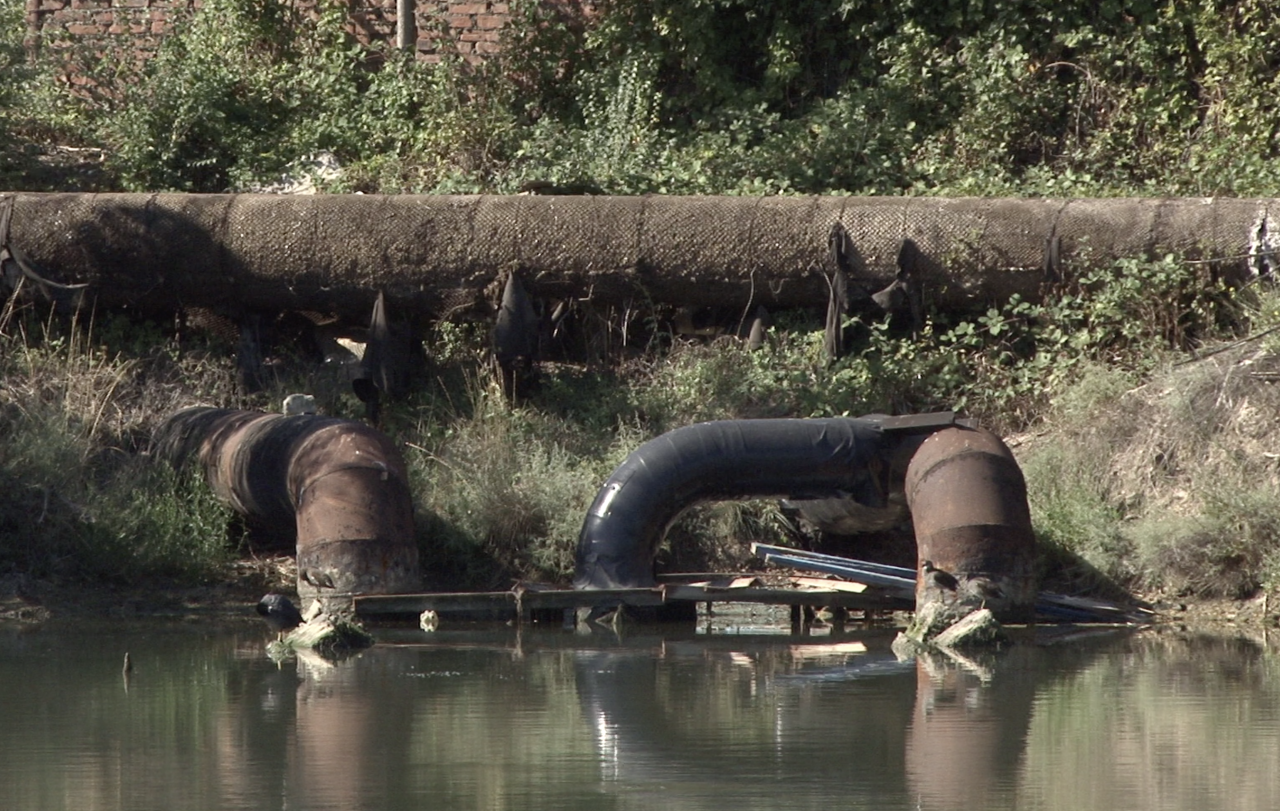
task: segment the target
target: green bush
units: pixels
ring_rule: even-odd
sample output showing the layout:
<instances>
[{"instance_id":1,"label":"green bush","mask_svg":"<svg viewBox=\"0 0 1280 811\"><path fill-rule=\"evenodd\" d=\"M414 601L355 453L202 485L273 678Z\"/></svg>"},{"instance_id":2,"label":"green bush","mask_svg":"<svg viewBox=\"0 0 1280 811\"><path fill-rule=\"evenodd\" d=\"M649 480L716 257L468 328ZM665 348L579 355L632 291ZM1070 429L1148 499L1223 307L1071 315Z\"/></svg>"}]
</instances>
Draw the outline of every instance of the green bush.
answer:
<instances>
[{"instance_id":1,"label":"green bush","mask_svg":"<svg viewBox=\"0 0 1280 811\"><path fill-rule=\"evenodd\" d=\"M1280 17L1264 4L1191 2L874 3L861 0L615 0L584 25L540 3L519 3L501 55L477 67L448 54L435 66L355 43L344 30L345 6L325 0L314 17L262 0L211 0L180 25L141 73L77 52L73 59L101 84L71 95L49 64L21 60L20 6L4 0L0 61L18 80L0 87L0 133L101 145L126 190L222 191L265 184L325 151L344 167L326 191L513 192L536 180L614 193L1103 195L1108 194L1278 194L1279 64L1272 54ZM482 327L437 324L434 380L426 391L387 412L388 427L410 443L426 553L448 578L477 582L512 576L564 577L583 508L613 465L648 437L696 420L962 409L1004 435L1079 413L1126 409L1116 388L1137 389L1190 351L1255 330L1260 351L1274 351L1276 308L1265 292L1224 290L1198 264L1155 256L1076 274L1038 301L1013 300L978 314L929 313L915 333L864 315L845 323L851 349L835 362L822 355L821 326L802 314L780 314L766 347L753 353L732 338L692 343L647 326L640 360L602 349L589 366L549 366L539 391L514 408L494 395ZM110 463L149 423L111 416L127 410L157 414L173 403L137 381L143 371L183 392L177 348L165 346L161 373L149 348L99 329L109 352L70 348L75 332L27 341L6 321L0 474L14 495L0 523L0 564L59 570L71 559L112 578L129 569L109 562L133 548L154 572L185 569L138 539L208 535L221 519L211 513L187 526L171 508L196 496L177 483L144 479L165 496L156 504L132 505L129 465ZM1026 461L1045 545L1098 577L1156 588L1230 592L1276 581L1277 555L1261 472L1222 463L1212 480L1196 482L1195 524L1134 494L1166 485L1155 478L1124 488L1101 465L1111 441L1135 439L1119 429L1095 444L1084 429ZM766 506L734 505L693 511L674 532L715 560L726 560L733 535L783 532ZM360 405L326 370L307 369L292 385L317 390L330 413L353 416ZM1185 441L1221 439L1192 418L1205 393L1159 404ZM207 389L218 401L273 408L280 390L249 399L212 374ZM1154 470L1176 455L1150 441L1139 468ZM1214 539L1239 538L1249 554Z\"/></svg>"},{"instance_id":2,"label":"green bush","mask_svg":"<svg viewBox=\"0 0 1280 811\"><path fill-rule=\"evenodd\" d=\"M35 84L11 83L0 97L26 129L103 146L126 189L216 191L266 184L313 154L331 152L346 170L332 191L513 191L530 181L583 185L612 193L785 193L1079 195L1134 194L1276 194L1279 108L1273 101L1280 72L1268 49L1280 31L1278 15L1256 3L1083 3L875 3L858 0L811 0L783 5L762 0L619 0L601 6L589 21L568 19L545 3L517 3L499 55L476 67L447 52L439 64L412 62L383 46L360 46L345 32L345 5L325 0L312 17L260 0L213 0L178 25L142 72L73 48L44 48L45 58L70 58L99 84L72 95L51 68ZM13 66L19 62L18 5L7 0L9 29L0 57Z\"/></svg>"}]
</instances>

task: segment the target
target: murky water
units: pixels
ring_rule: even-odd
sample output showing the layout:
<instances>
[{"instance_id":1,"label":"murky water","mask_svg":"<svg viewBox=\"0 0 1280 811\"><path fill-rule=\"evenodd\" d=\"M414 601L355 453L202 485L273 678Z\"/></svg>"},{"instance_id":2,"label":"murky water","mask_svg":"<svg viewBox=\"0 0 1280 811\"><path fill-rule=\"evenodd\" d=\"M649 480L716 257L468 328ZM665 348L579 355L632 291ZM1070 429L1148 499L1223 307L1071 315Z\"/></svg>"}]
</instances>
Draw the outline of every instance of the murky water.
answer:
<instances>
[{"instance_id":1,"label":"murky water","mask_svg":"<svg viewBox=\"0 0 1280 811\"><path fill-rule=\"evenodd\" d=\"M255 625L218 629L191 624L106 624L90 629L0 629L0 806L14 811L240 809L734 809L1197 809L1280 809L1280 649L1266 640L1145 631L1021 645L982 660L898 662L888 650L893 630L856 630L821 638L753 634L717 635L639 629L621 636L503 628L380 633L382 644L338 665L311 658L274 664L264 654L269 632ZM126 650L134 667L126 679L121 667Z\"/></svg>"}]
</instances>

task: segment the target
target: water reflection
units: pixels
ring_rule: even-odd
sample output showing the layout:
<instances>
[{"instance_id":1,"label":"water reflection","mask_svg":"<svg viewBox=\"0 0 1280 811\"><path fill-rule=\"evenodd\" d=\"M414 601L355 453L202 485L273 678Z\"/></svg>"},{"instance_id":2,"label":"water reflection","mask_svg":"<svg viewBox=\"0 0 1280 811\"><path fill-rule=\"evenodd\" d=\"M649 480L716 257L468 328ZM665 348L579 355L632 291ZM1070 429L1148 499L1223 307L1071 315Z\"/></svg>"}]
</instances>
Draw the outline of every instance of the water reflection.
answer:
<instances>
[{"instance_id":1,"label":"water reflection","mask_svg":"<svg viewBox=\"0 0 1280 811\"><path fill-rule=\"evenodd\" d=\"M1275 639L1171 634L1149 639L1093 661L1088 668L1048 681L1036 696L1022 779L1024 807L1050 809L1249 809L1280 808L1280 666Z\"/></svg>"},{"instance_id":2,"label":"water reflection","mask_svg":"<svg viewBox=\"0 0 1280 811\"><path fill-rule=\"evenodd\" d=\"M0 631L0 809L190 809L631 808L716 809L868 807L895 809L1248 809L1280 807L1280 684L1271 640L1150 632L1048 644L1020 644L989 658L898 661L889 650L892 630L849 631L823 640L782 636L714 636L644 632L625 637L489 629L425 633L384 631L377 647L336 665L311 656L275 665L265 657L266 634L256 625L215 630L173 624ZM127 679L120 669L126 650L134 666Z\"/></svg>"},{"instance_id":3,"label":"water reflection","mask_svg":"<svg viewBox=\"0 0 1280 811\"><path fill-rule=\"evenodd\" d=\"M905 761L908 783L920 807L938 810L1015 807L1016 781L1036 691L1044 670L1036 665L1042 651L1030 646L1017 646L1008 651L974 660L955 655L922 657L917 661L915 706L908 724Z\"/></svg>"},{"instance_id":4,"label":"water reflection","mask_svg":"<svg viewBox=\"0 0 1280 811\"><path fill-rule=\"evenodd\" d=\"M739 808L775 808L784 797L788 808L827 807L859 798L876 798L880 807L893 807L891 797L903 798L902 761L904 733L913 702L914 666L897 662L888 648L890 636L883 632L867 643L825 646L774 641L721 647L704 640L667 642L648 651L631 647L578 652L576 682L584 713L597 737L605 791L619 799L619 807L649 807L659 793L665 806L678 809L723 808L728 798Z\"/></svg>"}]
</instances>

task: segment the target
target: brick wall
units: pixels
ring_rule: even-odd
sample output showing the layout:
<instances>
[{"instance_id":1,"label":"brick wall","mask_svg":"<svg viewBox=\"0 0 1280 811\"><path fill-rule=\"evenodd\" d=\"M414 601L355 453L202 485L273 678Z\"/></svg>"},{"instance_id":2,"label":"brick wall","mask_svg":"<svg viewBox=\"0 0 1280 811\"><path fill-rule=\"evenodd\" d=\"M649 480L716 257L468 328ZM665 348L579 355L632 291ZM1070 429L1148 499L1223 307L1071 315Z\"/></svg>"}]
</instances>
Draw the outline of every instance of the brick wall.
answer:
<instances>
[{"instance_id":1,"label":"brick wall","mask_svg":"<svg viewBox=\"0 0 1280 811\"><path fill-rule=\"evenodd\" d=\"M123 58L129 55L144 59L153 54L162 36L169 31L174 20L198 6L198 0L26 0L27 43L29 47L65 48L71 45L83 46L92 51L116 51Z\"/></svg>"},{"instance_id":2,"label":"brick wall","mask_svg":"<svg viewBox=\"0 0 1280 811\"><path fill-rule=\"evenodd\" d=\"M121 56L144 60L154 54L159 42L179 17L199 9L200 0L26 0L27 40L29 47L86 47L92 51L116 52ZM415 21L417 34L416 49L420 59L438 62L441 52L451 46L469 61L478 62L499 50L500 31L510 18L509 2L485 2L478 0L416 0ZM350 29L362 42L395 42L396 0L348 0ZM590 15L594 0L542 0L579 20ZM313 0L281 0L305 9L314 5Z\"/></svg>"}]
</instances>

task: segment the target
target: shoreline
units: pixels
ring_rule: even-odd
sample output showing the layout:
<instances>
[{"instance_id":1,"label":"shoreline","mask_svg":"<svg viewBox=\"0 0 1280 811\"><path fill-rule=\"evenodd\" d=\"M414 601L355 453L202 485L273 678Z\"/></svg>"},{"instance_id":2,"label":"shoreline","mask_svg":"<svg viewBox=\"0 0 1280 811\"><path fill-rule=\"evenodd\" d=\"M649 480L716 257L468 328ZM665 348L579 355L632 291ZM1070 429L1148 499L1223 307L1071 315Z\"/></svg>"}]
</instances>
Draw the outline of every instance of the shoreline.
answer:
<instances>
[{"instance_id":1,"label":"shoreline","mask_svg":"<svg viewBox=\"0 0 1280 811\"><path fill-rule=\"evenodd\" d=\"M13 574L0 579L0 626L38 626L47 622L76 621L91 619L114 621L146 620L240 622L259 624L254 607L263 594L274 591L294 596L292 556L280 556L233 563L237 577L198 586L57 584ZM1148 599L1156 614L1152 622L1141 627L1223 633L1233 630L1252 632L1280 629L1280 600L1265 592L1245 599L1206 598Z\"/></svg>"}]
</instances>

